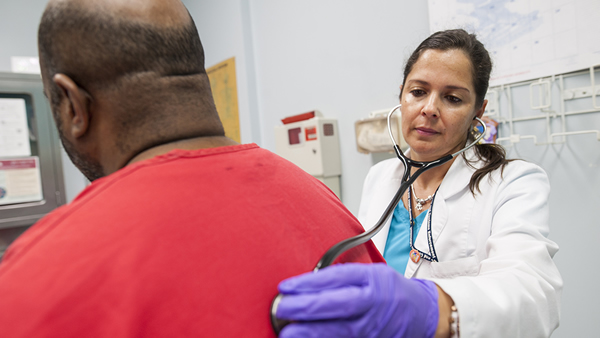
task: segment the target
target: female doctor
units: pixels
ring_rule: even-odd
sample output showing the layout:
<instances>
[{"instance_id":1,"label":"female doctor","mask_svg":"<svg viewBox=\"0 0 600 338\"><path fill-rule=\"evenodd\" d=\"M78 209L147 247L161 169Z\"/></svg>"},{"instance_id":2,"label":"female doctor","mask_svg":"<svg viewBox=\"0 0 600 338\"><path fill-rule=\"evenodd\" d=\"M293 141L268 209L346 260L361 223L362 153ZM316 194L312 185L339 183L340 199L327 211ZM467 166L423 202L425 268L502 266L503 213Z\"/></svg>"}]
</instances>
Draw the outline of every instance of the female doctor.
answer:
<instances>
[{"instance_id":1,"label":"female doctor","mask_svg":"<svg viewBox=\"0 0 600 338\"><path fill-rule=\"evenodd\" d=\"M545 172L536 165L518 160L507 160L501 146L480 144L447 163L423 173L406 193L383 229L372 240L389 264L341 264L285 280L278 287L284 295L276 315L294 322L283 329L279 337L300 337L311 336L336 337L548 337L558 325L562 279L552 259L559 247L548 239L548 196L550 188ZM403 135L410 147L408 157L417 161L431 161L460 150L474 138L472 134L474 117L482 117L487 102L485 98L492 64L488 53L475 36L462 30L436 32L421 43L407 61L400 97ZM365 180L359 218L366 228L375 224L399 187L404 168L399 160L391 159L374 165Z\"/></svg>"}]
</instances>

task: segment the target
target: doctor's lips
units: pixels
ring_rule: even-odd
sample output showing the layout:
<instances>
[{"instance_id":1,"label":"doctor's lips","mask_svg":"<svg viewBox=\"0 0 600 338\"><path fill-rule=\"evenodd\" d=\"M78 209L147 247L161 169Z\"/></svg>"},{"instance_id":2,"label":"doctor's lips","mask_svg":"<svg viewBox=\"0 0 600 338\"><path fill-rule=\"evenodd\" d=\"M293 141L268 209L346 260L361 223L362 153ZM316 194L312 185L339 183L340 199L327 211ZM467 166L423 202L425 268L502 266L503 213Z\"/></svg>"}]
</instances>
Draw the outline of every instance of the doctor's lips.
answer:
<instances>
[{"instance_id":1,"label":"doctor's lips","mask_svg":"<svg viewBox=\"0 0 600 338\"><path fill-rule=\"evenodd\" d=\"M422 127L418 127L414 129L421 135L427 136L437 134L439 133L436 130L428 128Z\"/></svg>"}]
</instances>

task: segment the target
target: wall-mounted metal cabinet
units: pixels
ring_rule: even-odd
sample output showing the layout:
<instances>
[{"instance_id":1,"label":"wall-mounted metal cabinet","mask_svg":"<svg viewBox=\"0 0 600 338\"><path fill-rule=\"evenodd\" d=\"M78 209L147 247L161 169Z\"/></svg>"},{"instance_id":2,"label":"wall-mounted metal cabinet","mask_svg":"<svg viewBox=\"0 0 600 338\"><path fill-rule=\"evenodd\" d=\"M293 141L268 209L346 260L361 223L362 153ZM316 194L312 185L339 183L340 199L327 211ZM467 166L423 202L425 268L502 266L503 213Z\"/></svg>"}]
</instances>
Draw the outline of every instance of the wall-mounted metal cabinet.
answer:
<instances>
[{"instance_id":1,"label":"wall-mounted metal cabinet","mask_svg":"<svg viewBox=\"0 0 600 338\"><path fill-rule=\"evenodd\" d=\"M42 81L39 75L29 74L0 73L0 253L4 250L19 234L42 217L61 205L65 204L65 192L61 158L60 143L49 104L44 95Z\"/></svg>"}]
</instances>

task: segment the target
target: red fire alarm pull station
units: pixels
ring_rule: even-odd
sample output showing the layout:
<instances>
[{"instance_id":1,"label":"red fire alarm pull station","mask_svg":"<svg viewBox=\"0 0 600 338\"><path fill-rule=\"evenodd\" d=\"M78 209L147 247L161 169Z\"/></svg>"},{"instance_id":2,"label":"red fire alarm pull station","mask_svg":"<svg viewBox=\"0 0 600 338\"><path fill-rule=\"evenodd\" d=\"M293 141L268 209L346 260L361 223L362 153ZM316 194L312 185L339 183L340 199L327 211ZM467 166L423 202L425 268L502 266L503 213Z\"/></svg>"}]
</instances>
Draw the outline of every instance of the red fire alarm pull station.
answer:
<instances>
[{"instance_id":1,"label":"red fire alarm pull station","mask_svg":"<svg viewBox=\"0 0 600 338\"><path fill-rule=\"evenodd\" d=\"M317 140L317 130L316 126L312 126L314 127L309 127L305 128L305 135L306 141L313 141Z\"/></svg>"}]
</instances>

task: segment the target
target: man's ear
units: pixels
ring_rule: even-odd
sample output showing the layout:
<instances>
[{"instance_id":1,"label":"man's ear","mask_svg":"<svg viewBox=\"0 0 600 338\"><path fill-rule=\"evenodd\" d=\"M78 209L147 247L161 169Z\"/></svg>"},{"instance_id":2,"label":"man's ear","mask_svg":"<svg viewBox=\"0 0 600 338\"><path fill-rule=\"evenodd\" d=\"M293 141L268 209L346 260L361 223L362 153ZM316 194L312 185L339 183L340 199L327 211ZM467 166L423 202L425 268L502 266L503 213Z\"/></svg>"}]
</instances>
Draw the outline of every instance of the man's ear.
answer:
<instances>
[{"instance_id":1,"label":"man's ear","mask_svg":"<svg viewBox=\"0 0 600 338\"><path fill-rule=\"evenodd\" d=\"M75 83L71 78L64 74L58 73L53 76L53 81L62 91L69 103L69 108L66 114L62 114L61 118L63 122L63 132L68 133L75 139L84 136L89 129L91 117L91 115L89 110L91 98L89 94Z\"/></svg>"}]
</instances>

